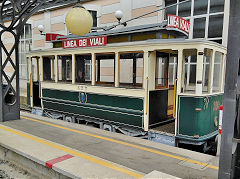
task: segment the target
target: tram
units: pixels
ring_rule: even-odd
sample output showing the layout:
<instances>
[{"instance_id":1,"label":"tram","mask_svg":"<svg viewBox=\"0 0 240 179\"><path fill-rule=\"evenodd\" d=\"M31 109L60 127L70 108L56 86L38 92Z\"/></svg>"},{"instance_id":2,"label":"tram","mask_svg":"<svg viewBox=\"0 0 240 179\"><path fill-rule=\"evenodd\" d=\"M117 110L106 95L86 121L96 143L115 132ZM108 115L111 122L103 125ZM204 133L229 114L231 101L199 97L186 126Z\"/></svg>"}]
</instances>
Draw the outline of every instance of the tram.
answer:
<instances>
[{"instance_id":1,"label":"tram","mask_svg":"<svg viewBox=\"0 0 240 179\"><path fill-rule=\"evenodd\" d=\"M149 140L161 141L170 145L176 145L183 143L198 145L204 145L206 150L210 140L214 139L218 133L218 127L219 109L223 102L226 53L226 48L217 43L203 40L190 40L176 37L179 35L157 29L142 32L135 31L129 34L129 31L115 34L111 31L104 37L106 41L100 45L74 48L75 40L84 40L99 37L98 33L88 34L88 37L77 37L69 36L54 42L52 46L61 47L44 50L37 50L27 53L28 65L28 104L34 109L40 108L46 114L55 118L60 118L72 122L84 124L90 123L103 129L122 133L133 136L147 136ZM159 32L162 38L157 38ZM66 49L60 43L67 45Z\"/></svg>"}]
</instances>

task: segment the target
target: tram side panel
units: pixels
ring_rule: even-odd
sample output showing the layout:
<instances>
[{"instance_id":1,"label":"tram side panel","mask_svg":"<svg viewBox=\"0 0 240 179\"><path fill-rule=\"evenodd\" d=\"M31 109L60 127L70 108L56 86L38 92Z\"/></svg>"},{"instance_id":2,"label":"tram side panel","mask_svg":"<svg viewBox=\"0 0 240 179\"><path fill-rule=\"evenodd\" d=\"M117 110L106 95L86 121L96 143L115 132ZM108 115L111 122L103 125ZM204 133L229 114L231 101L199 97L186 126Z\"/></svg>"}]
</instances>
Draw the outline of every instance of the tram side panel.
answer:
<instances>
[{"instance_id":1,"label":"tram side panel","mask_svg":"<svg viewBox=\"0 0 240 179\"><path fill-rule=\"evenodd\" d=\"M178 107L179 111L178 120L179 121L178 128L178 136L186 137L186 139L201 140L206 140L211 138L217 135L218 129L219 113L220 105L222 105L223 101L223 96L224 95L220 94L219 95L209 96L198 97L184 96L179 96L179 103Z\"/></svg>"},{"instance_id":2,"label":"tram side panel","mask_svg":"<svg viewBox=\"0 0 240 179\"><path fill-rule=\"evenodd\" d=\"M130 97L116 96L103 94L99 94L79 92L64 91L51 89L43 89L43 105L45 110L49 110L61 113L67 113L77 115L83 118L90 118L108 122L116 124L131 126L132 127L143 128L143 98Z\"/></svg>"}]
</instances>

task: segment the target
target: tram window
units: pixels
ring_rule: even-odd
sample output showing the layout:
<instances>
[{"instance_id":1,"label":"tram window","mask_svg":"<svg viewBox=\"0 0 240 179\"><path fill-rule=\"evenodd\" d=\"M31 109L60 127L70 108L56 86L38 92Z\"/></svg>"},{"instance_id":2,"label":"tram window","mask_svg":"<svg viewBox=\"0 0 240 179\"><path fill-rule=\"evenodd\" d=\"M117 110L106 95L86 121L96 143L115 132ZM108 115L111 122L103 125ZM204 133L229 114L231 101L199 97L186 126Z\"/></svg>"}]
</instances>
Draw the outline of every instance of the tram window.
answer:
<instances>
[{"instance_id":1,"label":"tram window","mask_svg":"<svg viewBox=\"0 0 240 179\"><path fill-rule=\"evenodd\" d=\"M98 85L109 86L113 86L114 84L114 78L115 58L115 54L97 54L96 57L96 84Z\"/></svg>"},{"instance_id":2,"label":"tram window","mask_svg":"<svg viewBox=\"0 0 240 179\"><path fill-rule=\"evenodd\" d=\"M143 61L143 57L141 58L137 58L136 67L136 83L139 87L139 84L142 88L143 78L144 70Z\"/></svg>"},{"instance_id":3,"label":"tram window","mask_svg":"<svg viewBox=\"0 0 240 179\"><path fill-rule=\"evenodd\" d=\"M91 55L77 55L76 58L76 83L90 83L91 81Z\"/></svg>"},{"instance_id":4,"label":"tram window","mask_svg":"<svg viewBox=\"0 0 240 179\"><path fill-rule=\"evenodd\" d=\"M221 69L221 65L223 57L223 54L219 52L217 52L215 53L214 66L213 82L213 92L219 92L220 90L220 85Z\"/></svg>"},{"instance_id":5,"label":"tram window","mask_svg":"<svg viewBox=\"0 0 240 179\"><path fill-rule=\"evenodd\" d=\"M195 90L196 78L196 71L197 55L197 50L195 49L185 49L187 50L183 50L183 54L185 59L184 63L185 62L184 70L185 74L184 82L185 90L191 90L189 91Z\"/></svg>"},{"instance_id":6,"label":"tram window","mask_svg":"<svg viewBox=\"0 0 240 179\"><path fill-rule=\"evenodd\" d=\"M168 68L169 76L169 85L173 86L177 75L177 56L173 55L170 55L169 60L169 70Z\"/></svg>"},{"instance_id":7,"label":"tram window","mask_svg":"<svg viewBox=\"0 0 240 179\"><path fill-rule=\"evenodd\" d=\"M155 78L156 88L167 88L168 86L168 64L169 54L165 53L157 53L156 66L155 74Z\"/></svg>"},{"instance_id":8,"label":"tram window","mask_svg":"<svg viewBox=\"0 0 240 179\"><path fill-rule=\"evenodd\" d=\"M71 82L72 78L72 57L70 56L59 56L58 59L58 73L59 73L58 75L59 79L57 80L64 82Z\"/></svg>"},{"instance_id":9,"label":"tram window","mask_svg":"<svg viewBox=\"0 0 240 179\"><path fill-rule=\"evenodd\" d=\"M203 92L207 92L207 89L209 84L210 70L209 71L210 65L210 59L212 55L212 50L208 49L204 49L204 54L203 69L203 80L202 78L203 84Z\"/></svg>"},{"instance_id":10,"label":"tram window","mask_svg":"<svg viewBox=\"0 0 240 179\"><path fill-rule=\"evenodd\" d=\"M54 62L54 58L48 57L43 57L43 80L46 81L54 81L55 79L55 73Z\"/></svg>"},{"instance_id":11,"label":"tram window","mask_svg":"<svg viewBox=\"0 0 240 179\"><path fill-rule=\"evenodd\" d=\"M120 75L119 80L121 88L122 87L132 87L136 88L137 87L142 88L143 76L143 53L122 53L124 54L120 54Z\"/></svg>"}]
</instances>

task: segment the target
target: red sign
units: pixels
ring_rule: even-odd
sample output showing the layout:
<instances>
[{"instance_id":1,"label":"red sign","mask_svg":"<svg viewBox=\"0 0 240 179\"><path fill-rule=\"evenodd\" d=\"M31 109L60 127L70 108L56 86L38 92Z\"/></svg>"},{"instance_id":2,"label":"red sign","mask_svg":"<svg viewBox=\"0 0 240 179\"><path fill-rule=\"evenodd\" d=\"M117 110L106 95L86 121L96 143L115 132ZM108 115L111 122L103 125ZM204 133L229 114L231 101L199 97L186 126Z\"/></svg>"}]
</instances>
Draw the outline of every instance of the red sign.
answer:
<instances>
[{"instance_id":1,"label":"red sign","mask_svg":"<svg viewBox=\"0 0 240 179\"><path fill-rule=\"evenodd\" d=\"M181 30L187 33L188 34L189 34L190 28L190 23L186 20L178 16L172 15L168 15L167 22L167 27L176 28Z\"/></svg>"},{"instance_id":2,"label":"red sign","mask_svg":"<svg viewBox=\"0 0 240 179\"><path fill-rule=\"evenodd\" d=\"M57 37L60 37L64 35L51 33L46 33L46 39L45 40L49 42L49 41L53 41L57 40ZM62 40L64 39L62 38L61 38ZM59 38L58 40L60 40Z\"/></svg>"},{"instance_id":3,"label":"red sign","mask_svg":"<svg viewBox=\"0 0 240 179\"><path fill-rule=\"evenodd\" d=\"M101 37L96 37L88 38L76 39L63 41L62 44L63 48L71 48L86 47L101 46L105 46L107 43L107 36L103 36Z\"/></svg>"}]
</instances>

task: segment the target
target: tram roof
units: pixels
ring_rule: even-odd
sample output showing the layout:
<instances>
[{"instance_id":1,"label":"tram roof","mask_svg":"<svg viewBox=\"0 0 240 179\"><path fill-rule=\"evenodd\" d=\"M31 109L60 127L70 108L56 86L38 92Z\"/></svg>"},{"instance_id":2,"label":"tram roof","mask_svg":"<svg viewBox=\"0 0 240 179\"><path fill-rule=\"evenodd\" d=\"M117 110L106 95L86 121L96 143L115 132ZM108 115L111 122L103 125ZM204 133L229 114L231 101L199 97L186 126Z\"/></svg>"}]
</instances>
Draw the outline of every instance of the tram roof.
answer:
<instances>
[{"instance_id":1,"label":"tram roof","mask_svg":"<svg viewBox=\"0 0 240 179\"><path fill-rule=\"evenodd\" d=\"M66 49L60 48L42 49L29 51L28 55L29 54L45 52L51 52L51 51L55 52L64 50L71 51L85 49L101 48L114 47L134 46L143 45L151 45L149 44L155 45L157 44L162 45L166 44L167 45L166 48L168 48L172 45L187 44L194 44L199 45L203 44L210 45L226 50L226 47L218 43L211 41L205 40L187 39L180 38L178 39L152 39L141 41L124 42L116 43L112 43L105 45L107 46L93 47L88 47L80 48L82 47L76 48L70 48Z\"/></svg>"},{"instance_id":2,"label":"tram roof","mask_svg":"<svg viewBox=\"0 0 240 179\"><path fill-rule=\"evenodd\" d=\"M88 34L82 36L78 36L71 34L72 35L62 36L57 37L57 40L63 39L64 38L69 40L74 39L86 38L91 37L104 36L108 36L123 35L137 33L147 32L156 31L161 31L165 32L169 34L173 34L179 37L183 37L181 38L187 37L187 34L184 32L178 29L174 28L166 28L167 22L165 21L161 23L151 24L142 25L129 27L125 27L111 30L106 30L88 33ZM107 29L113 27L111 26L104 26L106 27L101 27Z\"/></svg>"}]
</instances>

